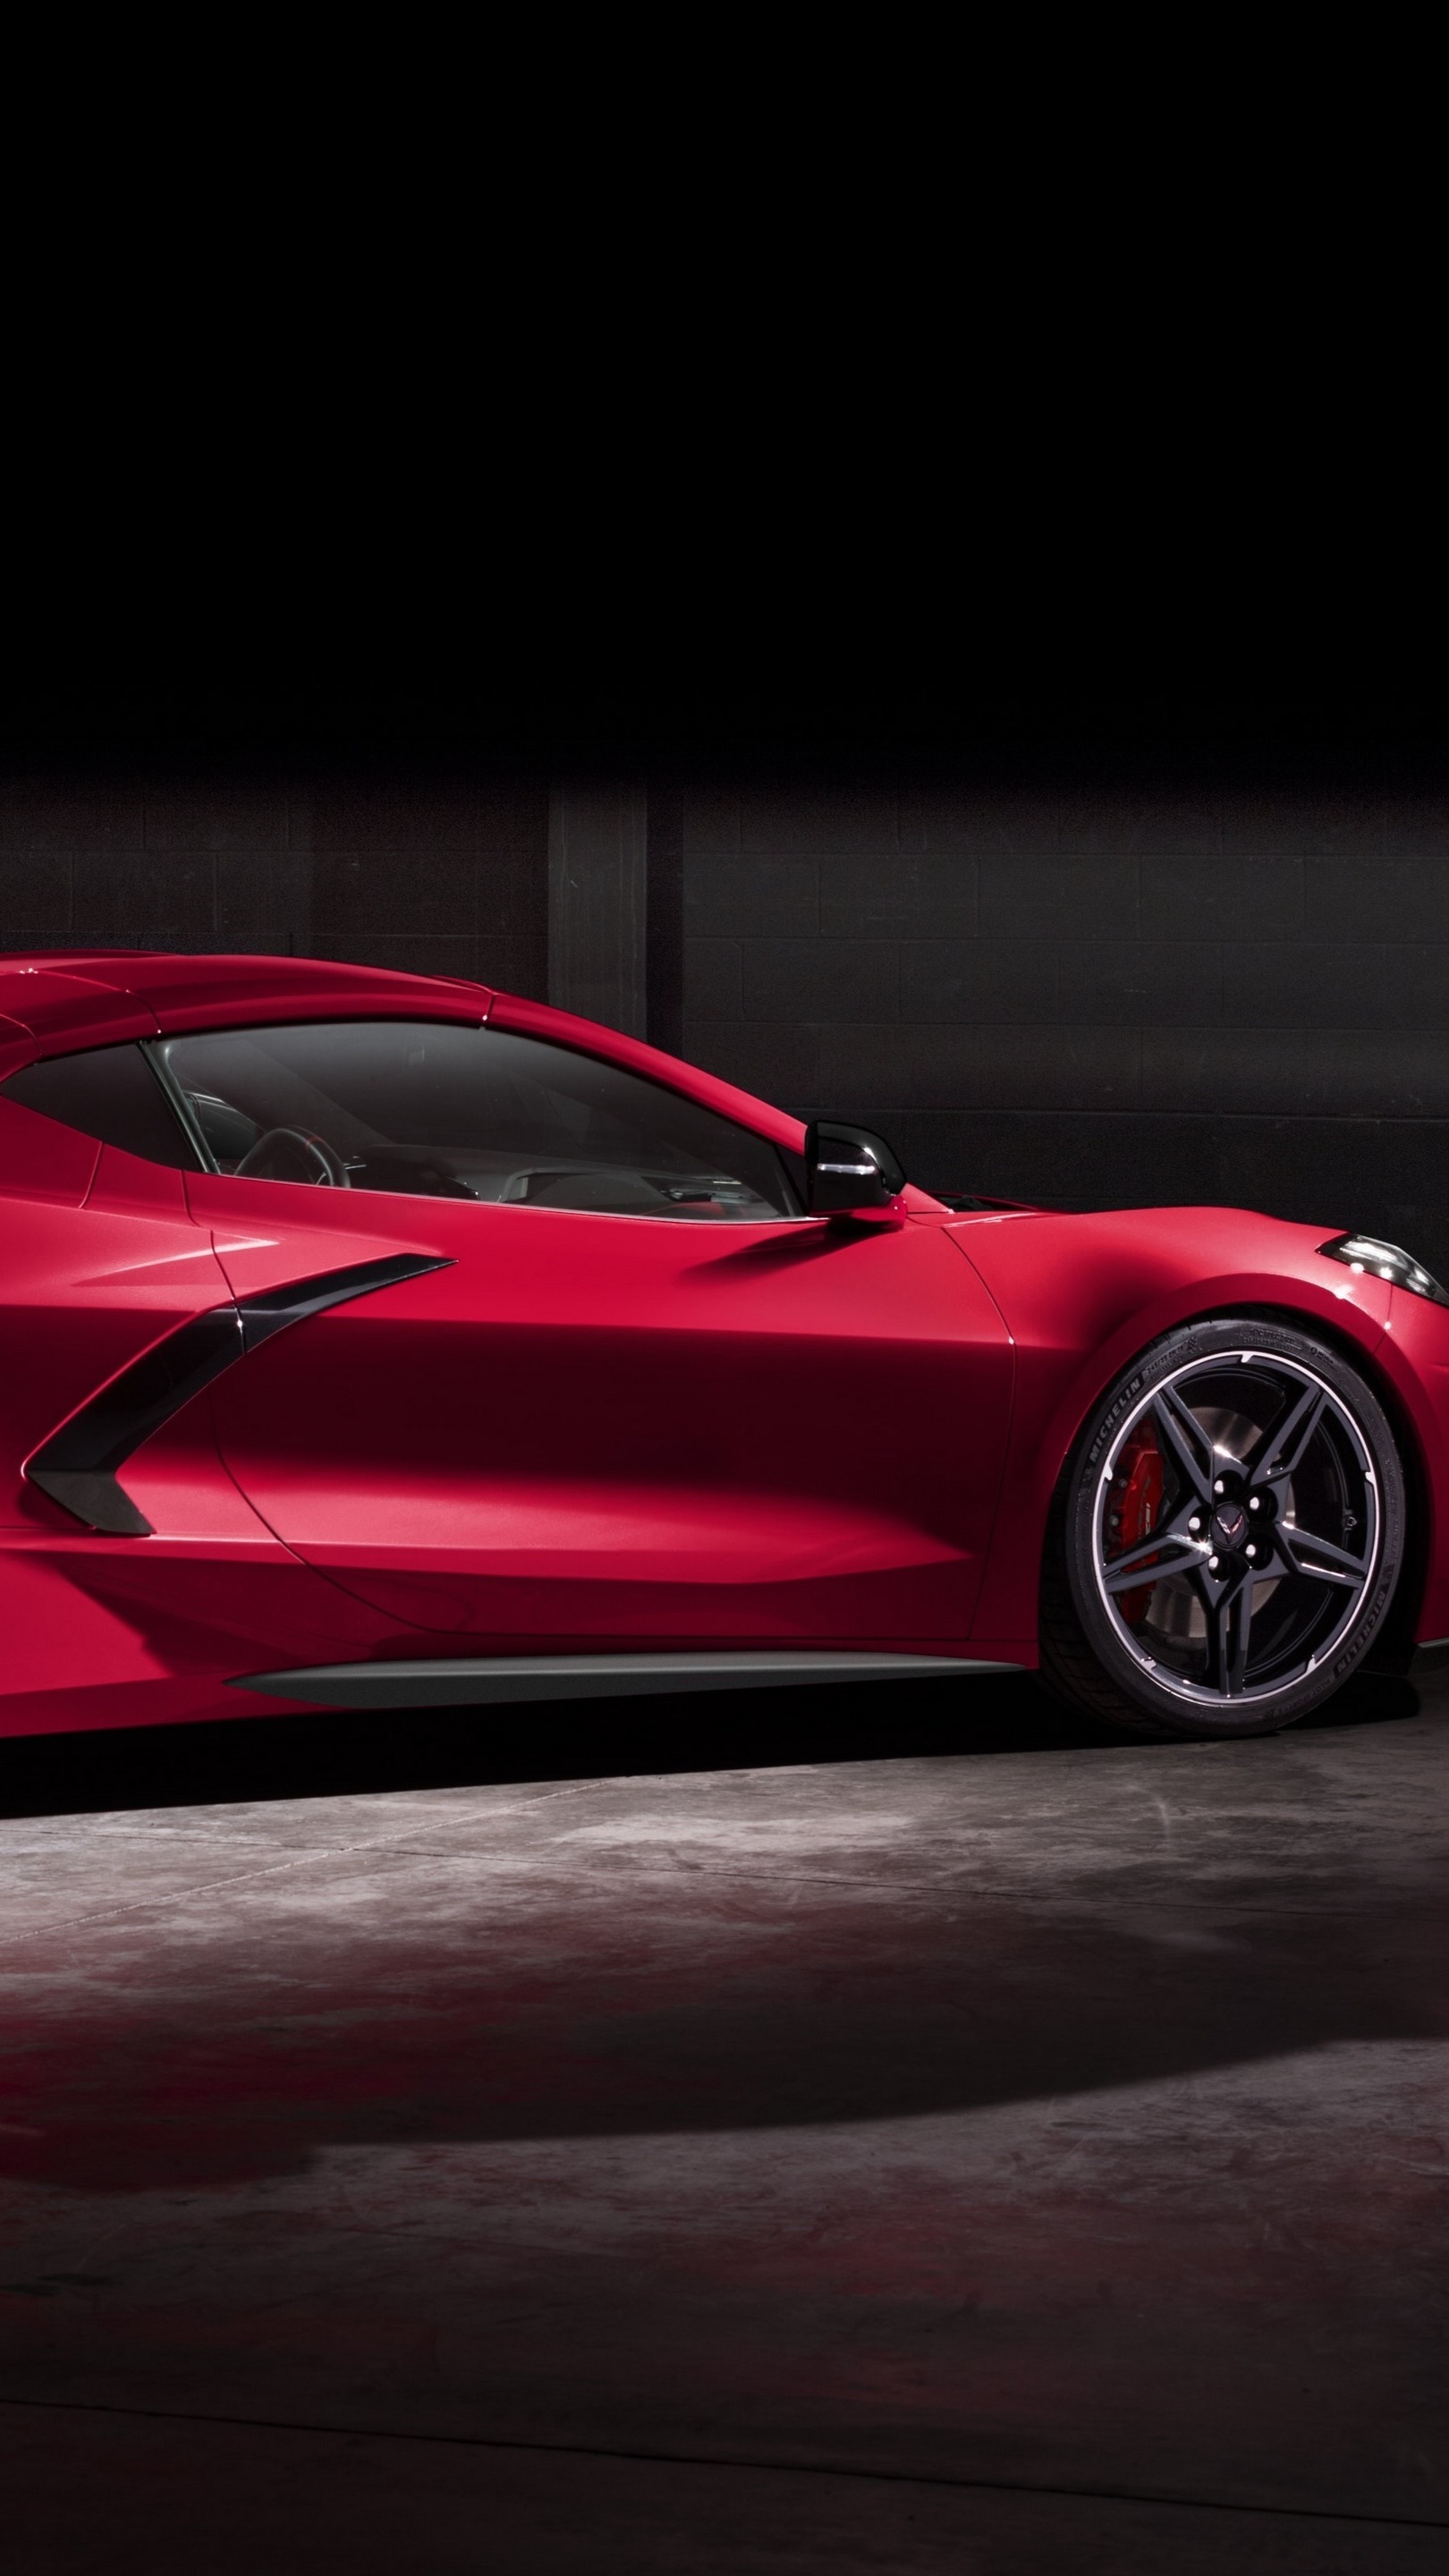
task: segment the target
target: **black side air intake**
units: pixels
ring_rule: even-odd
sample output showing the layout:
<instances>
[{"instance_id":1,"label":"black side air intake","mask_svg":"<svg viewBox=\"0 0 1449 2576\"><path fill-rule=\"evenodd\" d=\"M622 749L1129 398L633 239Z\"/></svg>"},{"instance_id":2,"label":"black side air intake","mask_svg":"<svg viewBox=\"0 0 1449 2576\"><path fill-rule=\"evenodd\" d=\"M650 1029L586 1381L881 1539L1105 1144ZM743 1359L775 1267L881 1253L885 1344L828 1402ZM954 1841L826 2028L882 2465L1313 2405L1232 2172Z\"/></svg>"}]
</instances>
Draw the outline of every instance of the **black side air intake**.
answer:
<instances>
[{"instance_id":1,"label":"black side air intake","mask_svg":"<svg viewBox=\"0 0 1449 2576\"><path fill-rule=\"evenodd\" d=\"M444 1257L402 1254L329 1272L255 1294L188 1319L91 1399L36 1451L23 1469L27 1478L92 1530L117 1535L147 1535L152 1527L117 1481L117 1470L138 1447L202 1388L274 1334L323 1310L451 1264Z\"/></svg>"}]
</instances>

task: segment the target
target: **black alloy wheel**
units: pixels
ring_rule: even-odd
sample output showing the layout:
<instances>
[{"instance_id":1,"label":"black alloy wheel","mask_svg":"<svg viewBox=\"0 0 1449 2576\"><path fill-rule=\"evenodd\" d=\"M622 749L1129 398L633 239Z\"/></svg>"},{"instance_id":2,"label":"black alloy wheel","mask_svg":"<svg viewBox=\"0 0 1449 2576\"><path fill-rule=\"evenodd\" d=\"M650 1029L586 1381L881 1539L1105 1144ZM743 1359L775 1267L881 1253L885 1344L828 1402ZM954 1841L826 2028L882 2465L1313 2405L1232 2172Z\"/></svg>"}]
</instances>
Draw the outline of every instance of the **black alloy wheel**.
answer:
<instances>
[{"instance_id":1,"label":"black alloy wheel","mask_svg":"<svg viewBox=\"0 0 1449 2576\"><path fill-rule=\"evenodd\" d=\"M1179 1328L1132 1363L1091 1420L1072 1460L1043 1575L1042 1678L1077 1705L1136 1733L1201 1739L1269 1733L1293 1722L1327 1700L1357 1666L1382 1627L1403 1564L1406 1487L1400 1457L1380 1403L1349 1363L1333 1349L1288 1325L1229 1318Z\"/></svg>"}]
</instances>

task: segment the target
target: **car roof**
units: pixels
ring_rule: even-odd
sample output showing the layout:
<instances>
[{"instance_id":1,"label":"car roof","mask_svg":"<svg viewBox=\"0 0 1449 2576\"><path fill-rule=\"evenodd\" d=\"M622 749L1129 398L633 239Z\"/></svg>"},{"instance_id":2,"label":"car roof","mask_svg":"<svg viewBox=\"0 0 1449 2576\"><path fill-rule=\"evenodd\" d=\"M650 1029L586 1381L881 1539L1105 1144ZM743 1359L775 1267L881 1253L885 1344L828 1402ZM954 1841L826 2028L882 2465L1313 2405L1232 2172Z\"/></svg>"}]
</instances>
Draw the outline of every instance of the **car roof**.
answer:
<instances>
[{"instance_id":1,"label":"car roof","mask_svg":"<svg viewBox=\"0 0 1449 2576\"><path fill-rule=\"evenodd\" d=\"M178 955L158 952L79 950L0 955L0 1013L37 1037L43 1054L104 1042L113 1035L152 1035L251 1022L372 1012L486 1018L492 990L462 979L418 976L348 962L268 955Z\"/></svg>"},{"instance_id":2,"label":"car roof","mask_svg":"<svg viewBox=\"0 0 1449 2576\"><path fill-rule=\"evenodd\" d=\"M798 1121L730 1084L611 1029L468 979L418 975L343 961L272 955L200 955L80 948L0 954L0 1081L34 1060L130 1040L220 1028L327 1018L420 1018L489 1025L594 1052L666 1084L725 1116L747 1124L798 1151L804 1133Z\"/></svg>"}]
</instances>

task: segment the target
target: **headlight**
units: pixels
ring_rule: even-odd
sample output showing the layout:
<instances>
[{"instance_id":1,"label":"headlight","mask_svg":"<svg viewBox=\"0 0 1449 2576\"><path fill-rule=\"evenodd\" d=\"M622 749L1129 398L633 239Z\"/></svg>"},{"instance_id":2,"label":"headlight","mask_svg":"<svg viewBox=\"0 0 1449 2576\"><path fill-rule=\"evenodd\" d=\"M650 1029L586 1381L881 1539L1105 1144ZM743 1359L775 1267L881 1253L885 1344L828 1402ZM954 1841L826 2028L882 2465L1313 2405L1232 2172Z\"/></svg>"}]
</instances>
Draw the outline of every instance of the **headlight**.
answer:
<instances>
[{"instance_id":1,"label":"headlight","mask_svg":"<svg viewBox=\"0 0 1449 2576\"><path fill-rule=\"evenodd\" d=\"M1373 1275L1443 1306L1449 1306L1449 1293L1427 1270L1399 1246L1362 1235L1344 1235L1318 1247L1324 1255L1360 1273Z\"/></svg>"}]
</instances>

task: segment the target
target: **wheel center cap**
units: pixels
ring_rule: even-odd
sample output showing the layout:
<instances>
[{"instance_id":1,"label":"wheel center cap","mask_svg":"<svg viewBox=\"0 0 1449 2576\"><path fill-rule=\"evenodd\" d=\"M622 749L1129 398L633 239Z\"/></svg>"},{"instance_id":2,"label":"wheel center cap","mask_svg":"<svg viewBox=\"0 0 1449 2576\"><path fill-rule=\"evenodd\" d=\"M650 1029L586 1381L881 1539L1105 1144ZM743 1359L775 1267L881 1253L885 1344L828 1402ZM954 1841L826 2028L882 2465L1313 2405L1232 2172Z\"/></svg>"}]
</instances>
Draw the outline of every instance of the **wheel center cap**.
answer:
<instances>
[{"instance_id":1,"label":"wheel center cap","mask_svg":"<svg viewBox=\"0 0 1449 2576\"><path fill-rule=\"evenodd\" d=\"M1236 1548L1244 1538L1248 1525L1248 1514L1241 1504L1226 1501L1216 1511L1213 1524L1214 1534L1222 1544L1230 1548Z\"/></svg>"}]
</instances>

